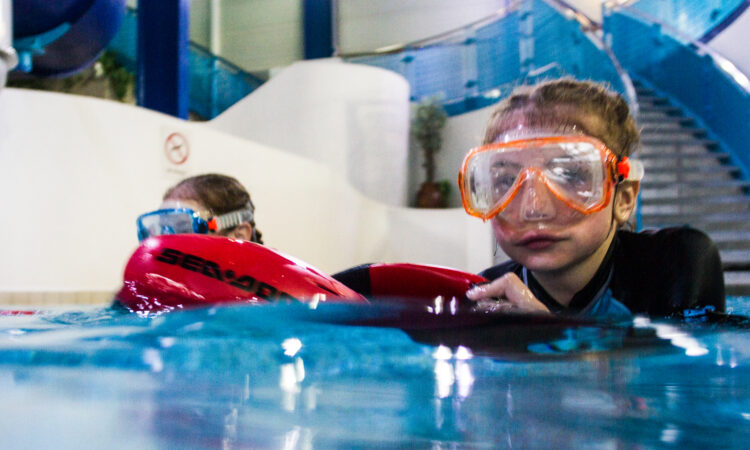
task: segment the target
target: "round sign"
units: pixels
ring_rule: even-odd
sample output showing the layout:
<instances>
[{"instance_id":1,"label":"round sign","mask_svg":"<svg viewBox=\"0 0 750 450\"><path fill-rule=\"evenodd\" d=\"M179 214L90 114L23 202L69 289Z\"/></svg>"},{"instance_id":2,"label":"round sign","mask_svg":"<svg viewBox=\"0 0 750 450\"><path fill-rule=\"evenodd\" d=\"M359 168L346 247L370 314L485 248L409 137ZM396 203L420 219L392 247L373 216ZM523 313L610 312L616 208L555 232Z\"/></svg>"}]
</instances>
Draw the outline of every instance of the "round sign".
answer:
<instances>
[{"instance_id":1,"label":"round sign","mask_svg":"<svg viewBox=\"0 0 750 450\"><path fill-rule=\"evenodd\" d=\"M179 133L175 132L170 134L165 141L165 154L168 161L175 165L180 165L186 162L189 156L189 148L186 138Z\"/></svg>"}]
</instances>

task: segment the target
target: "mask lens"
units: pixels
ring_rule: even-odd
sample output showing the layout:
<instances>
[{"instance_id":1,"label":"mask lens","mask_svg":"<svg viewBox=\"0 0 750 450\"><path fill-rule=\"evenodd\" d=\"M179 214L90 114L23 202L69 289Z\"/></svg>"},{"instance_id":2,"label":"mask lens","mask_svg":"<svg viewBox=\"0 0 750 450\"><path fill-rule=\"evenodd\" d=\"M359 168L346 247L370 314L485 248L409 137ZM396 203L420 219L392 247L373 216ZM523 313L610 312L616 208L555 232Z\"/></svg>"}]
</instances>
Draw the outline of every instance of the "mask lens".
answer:
<instances>
[{"instance_id":1,"label":"mask lens","mask_svg":"<svg viewBox=\"0 0 750 450\"><path fill-rule=\"evenodd\" d=\"M466 171L465 187L469 196L469 200L474 209L482 213L487 213L497 205L502 203L509 194L520 171L520 167L492 152L486 152L475 155L468 163Z\"/></svg>"},{"instance_id":2,"label":"mask lens","mask_svg":"<svg viewBox=\"0 0 750 450\"><path fill-rule=\"evenodd\" d=\"M547 182L550 188L569 203L583 210L590 208L601 202L604 195L604 185L606 177L606 171L599 149L588 142L571 142L560 144L554 148L548 148L543 170Z\"/></svg>"},{"instance_id":3,"label":"mask lens","mask_svg":"<svg viewBox=\"0 0 750 450\"><path fill-rule=\"evenodd\" d=\"M605 147L600 148L595 141L585 138L537 138L489 146L471 153L464 162L461 190L467 209L471 213L487 219L506 208L528 176L537 176L555 196L571 207L583 213L588 213L601 204L606 193L607 173L603 157Z\"/></svg>"},{"instance_id":4,"label":"mask lens","mask_svg":"<svg viewBox=\"0 0 750 450\"><path fill-rule=\"evenodd\" d=\"M137 222L139 242L151 236L156 236L168 234L181 234L198 232L201 219L195 215L194 211L187 209L168 209L164 210L160 210L145 214L139 217Z\"/></svg>"}]
</instances>

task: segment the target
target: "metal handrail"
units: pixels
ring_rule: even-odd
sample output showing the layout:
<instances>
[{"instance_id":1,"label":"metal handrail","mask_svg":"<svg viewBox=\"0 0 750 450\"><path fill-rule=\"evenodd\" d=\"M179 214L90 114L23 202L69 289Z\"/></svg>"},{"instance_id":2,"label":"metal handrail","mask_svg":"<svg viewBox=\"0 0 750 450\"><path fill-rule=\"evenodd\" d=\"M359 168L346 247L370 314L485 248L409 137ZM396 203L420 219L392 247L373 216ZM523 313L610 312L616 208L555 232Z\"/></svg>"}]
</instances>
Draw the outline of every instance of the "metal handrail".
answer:
<instances>
[{"instance_id":1,"label":"metal handrail","mask_svg":"<svg viewBox=\"0 0 750 450\"><path fill-rule=\"evenodd\" d=\"M471 31L505 17L510 13L518 11L526 0L517 0L493 13L470 23L429 37L405 43L386 46L370 51L346 53L336 53L335 57L350 58L374 56L379 56L398 53L403 51L423 48L438 44L452 37L467 35ZM607 56L612 63L624 87L627 100L633 114L637 114L638 106L636 92L632 81L617 59L612 51L600 36L601 25L593 21L563 0L543 0L558 10L565 16L576 20L584 33L586 33Z\"/></svg>"},{"instance_id":2,"label":"metal handrail","mask_svg":"<svg viewBox=\"0 0 750 450\"><path fill-rule=\"evenodd\" d=\"M611 49L597 32L601 32L601 25L592 21L584 14L564 1L558 0L543 0L549 3L554 3L557 7L570 15L578 21L582 29L592 40L596 41L598 47L607 55L614 67L625 89L625 95L627 99L631 113L636 117L639 110L636 91L631 79L618 60Z\"/></svg>"}]
</instances>

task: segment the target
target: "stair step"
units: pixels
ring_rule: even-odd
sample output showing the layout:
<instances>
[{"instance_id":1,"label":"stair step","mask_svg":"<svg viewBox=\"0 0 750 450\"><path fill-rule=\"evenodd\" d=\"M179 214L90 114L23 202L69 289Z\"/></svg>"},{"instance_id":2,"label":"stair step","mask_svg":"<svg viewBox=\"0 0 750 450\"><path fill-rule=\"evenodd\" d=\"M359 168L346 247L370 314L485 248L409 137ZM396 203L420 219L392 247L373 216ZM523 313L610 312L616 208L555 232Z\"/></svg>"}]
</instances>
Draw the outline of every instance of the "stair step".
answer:
<instances>
[{"instance_id":1,"label":"stair step","mask_svg":"<svg viewBox=\"0 0 750 450\"><path fill-rule=\"evenodd\" d=\"M750 226L743 223L719 222L710 222L703 223L696 221L687 221L684 220L680 221L666 222L668 221L650 223L650 222L643 221L641 225L643 229L650 228L654 228L656 229L668 227L674 227L688 225L707 233L711 233L715 231L724 231L744 229L745 230L750 230Z\"/></svg>"},{"instance_id":2,"label":"stair step","mask_svg":"<svg viewBox=\"0 0 750 450\"><path fill-rule=\"evenodd\" d=\"M695 122L692 118L681 116L672 116L650 112L639 112L639 115L637 119L637 123L642 124L673 124L675 123L685 125L695 124Z\"/></svg>"},{"instance_id":3,"label":"stair step","mask_svg":"<svg viewBox=\"0 0 750 450\"><path fill-rule=\"evenodd\" d=\"M722 203L702 202L698 203L682 202L676 202L669 204L642 204L640 210L643 217L655 214L689 214L687 215L702 214L722 213L726 214L746 212L750 212L750 199L746 200L729 203L721 202Z\"/></svg>"},{"instance_id":4,"label":"stair step","mask_svg":"<svg viewBox=\"0 0 750 450\"><path fill-rule=\"evenodd\" d=\"M746 272L750 273L750 261L741 262L733 263L726 263L722 261L722 269L725 275L732 272Z\"/></svg>"},{"instance_id":5,"label":"stair step","mask_svg":"<svg viewBox=\"0 0 750 450\"><path fill-rule=\"evenodd\" d=\"M717 157L721 159L729 159L729 154L717 146L707 145L699 140L696 140L692 143L671 141L671 145L666 138L663 144L649 145L644 143L631 157L637 159L679 158L684 157L685 159L696 158L700 158Z\"/></svg>"},{"instance_id":6,"label":"stair step","mask_svg":"<svg viewBox=\"0 0 750 450\"><path fill-rule=\"evenodd\" d=\"M745 190L740 187L735 186L715 187L717 186L699 186L683 187L666 186L659 188L650 187L646 188L641 188L639 194L642 201L649 200L662 200L680 198L690 198L694 197L698 198L722 196L729 196L746 195Z\"/></svg>"},{"instance_id":7,"label":"stair step","mask_svg":"<svg viewBox=\"0 0 750 450\"><path fill-rule=\"evenodd\" d=\"M722 260L722 269L725 273L732 272L750 272L750 261L726 262Z\"/></svg>"},{"instance_id":8,"label":"stair step","mask_svg":"<svg viewBox=\"0 0 750 450\"><path fill-rule=\"evenodd\" d=\"M651 227L660 228L668 226L674 226L689 225L707 232L721 230L750 230L750 212L721 213L717 212L711 213L661 213L641 214L641 222L643 227Z\"/></svg>"},{"instance_id":9,"label":"stair step","mask_svg":"<svg viewBox=\"0 0 750 450\"><path fill-rule=\"evenodd\" d=\"M722 153L717 149L710 149L702 145L680 145L676 147L660 146L645 146L640 148L638 152L632 156L635 158L647 157L653 155L665 155L669 154L674 155L710 155L716 153Z\"/></svg>"},{"instance_id":10,"label":"stair step","mask_svg":"<svg viewBox=\"0 0 750 450\"><path fill-rule=\"evenodd\" d=\"M720 250L720 257L722 261L722 265L725 272L725 282L729 281L734 284L745 283L750 285L750 250Z\"/></svg>"},{"instance_id":11,"label":"stair step","mask_svg":"<svg viewBox=\"0 0 750 450\"><path fill-rule=\"evenodd\" d=\"M720 250L750 250L750 239L746 240L730 241L714 241L716 246ZM750 261L749 261L741 266L743 267L747 266L747 270L750 270Z\"/></svg>"},{"instance_id":12,"label":"stair step","mask_svg":"<svg viewBox=\"0 0 750 450\"><path fill-rule=\"evenodd\" d=\"M673 106L669 105L639 105L639 113L660 113L668 115L673 115L682 114L682 110L678 107Z\"/></svg>"},{"instance_id":13,"label":"stair step","mask_svg":"<svg viewBox=\"0 0 750 450\"><path fill-rule=\"evenodd\" d=\"M739 168L727 164L730 154L717 151L720 147L718 142L708 138L708 131L698 126L694 120L685 116L680 108L670 104L669 100L652 89L634 82L639 104L637 121L641 127L641 149L635 157L640 159L646 171L641 187L639 211L641 215L641 223L645 227L689 224L707 232L720 250L724 270L726 294L736 296L750 296L750 195L746 195L750 187L750 181L737 179Z\"/></svg>"},{"instance_id":14,"label":"stair step","mask_svg":"<svg viewBox=\"0 0 750 450\"><path fill-rule=\"evenodd\" d=\"M722 231L714 231L708 234L715 240L718 241L731 241L746 240L750 241L750 230L724 230Z\"/></svg>"},{"instance_id":15,"label":"stair step","mask_svg":"<svg viewBox=\"0 0 750 450\"><path fill-rule=\"evenodd\" d=\"M638 82L634 80L633 83L634 86L636 91L636 95L637 95L639 99L641 95L645 96L654 95L655 91L653 89L646 87Z\"/></svg>"},{"instance_id":16,"label":"stair step","mask_svg":"<svg viewBox=\"0 0 750 450\"><path fill-rule=\"evenodd\" d=\"M719 146L718 142L712 140L693 137L679 137L659 138L648 137L641 139L641 145L644 146L686 146L684 145L696 146L701 145L710 148L715 148Z\"/></svg>"},{"instance_id":17,"label":"stair step","mask_svg":"<svg viewBox=\"0 0 750 450\"><path fill-rule=\"evenodd\" d=\"M731 179L733 174L739 170L737 167L724 164L719 159L705 158L703 159L699 158L679 160L663 159L650 159L642 161L642 165L645 171L644 177L644 181L652 175L661 175L670 174L675 176L671 180L691 181L725 179L726 178ZM664 180L662 177L658 180Z\"/></svg>"},{"instance_id":18,"label":"stair step","mask_svg":"<svg viewBox=\"0 0 750 450\"><path fill-rule=\"evenodd\" d=\"M721 250L720 254L723 264L732 263L741 263L750 262L750 250Z\"/></svg>"},{"instance_id":19,"label":"stair step","mask_svg":"<svg viewBox=\"0 0 750 450\"><path fill-rule=\"evenodd\" d=\"M725 285L725 295L733 297L742 297L750 295L750 288L746 285Z\"/></svg>"},{"instance_id":20,"label":"stair step","mask_svg":"<svg viewBox=\"0 0 750 450\"><path fill-rule=\"evenodd\" d=\"M695 177L702 178L702 175L712 175L708 178L714 179L716 174L722 174L729 176L739 169L723 164L721 160L708 158L702 159L697 158L693 159L677 159L679 160L661 158L663 159L650 159L642 161L642 165L645 171L645 177L654 174L659 174L670 173L679 176L684 176L686 172L695 172Z\"/></svg>"},{"instance_id":21,"label":"stair step","mask_svg":"<svg viewBox=\"0 0 750 450\"><path fill-rule=\"evenodd\" d=\"M687 170L677 171L674 165L660 166L648 166L644 164L646 171L644 177L644 181L647 179L655 181L679 180L684 181L706 179L714 179L724 177L729 179L734 178L730 175L739 172L739 168L727 165L691 165Z\"/></svg>"},{"instance_id":22,"label":"stair step","mask_svg":"<svg viewBox=\"0 0 750 450\"><path fill-rule=\"evenodd\" d=\"M675 135L684 135L698 137L704 137L707 135L707 131L702 128L681 126L678 122L671 122L659 125L655 124L644 125L641 129L641 136L649 136L663 134L672 136Z\"/></svg>"},{"instance_id":23,"label":"stair step","mask_svg":"<svg viewBox=\"0 0 750 450\"><path fill-rule=\"evenodd\" d=\"M750 295L750 271L746 272L724 272L725 286L725 294L729 296L745 296Z\"/></svg>"},{"instance_id":24,"label":"stair step","mask_svg":"<svg viewBox=\"0 0 750 450\"><path fill-rule=\"evenodd\" d=\"M640 108L644 105L669 105L669 100L663 97L656 95L651 95L645 94L647 95L638 95L637 98L639 106Z\"/></svg>"},{"instance_id":25,"label":"stair step","mask_svg":"<svg viewBox=\"0 0 750 450\"><path fill-rule=\"evenodd\" d=\"M704 222L694 221L693 226L700 229L705 232L709 232L725 230L727 231L732 230L750 230L750 223L741 221L725 222L718 221L716 222ZM683 222L681 223L685 224L688 222Z\"/></svg>"},{"instance_id":26,"label":"stair step","mask_svg":"<svg viewBox=\"0 0 750 450\"><path fill-rule=\"evenodd\" d=\"M681 192L691 192L706 189L736 189L741 190L750 187L750 181L735 179L703 179L699 180L682 182L668 181L656 181L644 179L641 185L641 193L648 191L655 190L672 189Z\"/></svg>"},{"instance_id":27,"label":"stair step","mask_svg":"<svg viewBox=\"0 0 750 450\"><path fill-rule=\"evenodd\" d=\"M725 160L729 159L730 155L724 152L706 151L702 152L692 151L687 152L675 151L659 151L640 153L637 159L644 160L673 159L712 159Z\"/></svg>"},{"instance_id":28,"label":"stair step","mask_svg":"<svg viewBox=\"0 0 750 450\"><path fill-rule=\"evenodd\" d=\"M652 197L642 197L641 202L642 205L691 205L698 206L706 204L712 204L716 205L721 204L726 205L745 204L750 205L750 197L743 195L734 195L730 196L724 195L698 195L694 196L674 196Z\"/></svg>"},{"instance_id":29,"label":"stair step","mask_svg":"<svg viewBox=\"0 0 750 450\"><path fill-rule=\"evenodd\" d=\"M716 244L720 250L750 250L750 230L712 230L707 233ZM748 265L750 265L750 260L748 260Z\"/></svg>"},{"instance_id":30,"label":"stair step","mask_svg":"<svg viewBox=\"0 0 750 450\"><path fill-rule=\"evenodd\" d=\"M716 186L712 185L712 181L727 181L731 180L717 177L704 179L682 180L682 182L676 182L673 176L668 178L665 174L661 175L648 173L649 181L641 183L641 192L653 197L664 196L676 191L682 195L702 195L703 193L714 192L719 193L726 192L732 195L745 194L748 192L740 187L724 186ZM656 179L658 175L660 178Z\"/></svg>"}]
</instances>

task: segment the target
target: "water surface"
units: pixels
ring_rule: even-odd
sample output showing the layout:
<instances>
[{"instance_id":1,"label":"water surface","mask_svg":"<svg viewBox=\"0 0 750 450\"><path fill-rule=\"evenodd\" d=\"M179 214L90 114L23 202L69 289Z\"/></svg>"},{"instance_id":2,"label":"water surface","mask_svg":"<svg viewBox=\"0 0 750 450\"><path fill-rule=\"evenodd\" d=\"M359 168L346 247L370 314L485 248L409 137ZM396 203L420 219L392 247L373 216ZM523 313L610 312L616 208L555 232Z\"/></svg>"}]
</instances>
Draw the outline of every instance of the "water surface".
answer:
<instances>
[{"instance_id":1,"label":"water surface","mask_svg":"<svg viewBox=\"0 0 750 450\"><path fill-rule=\"evenodd\" d=\"M324 448L587 448L744 447L750 438L750 336L743 325L662 322L639 319L635 324L612 326L533 324L514 328L507 323L467 326L459 333L429 328L410 335L396 328L342 324L363 311L322 305L316 312L293 306L239 306L175 312L150 318L121 313L108 308L48 309L29 316L0 316L0 390L4 393L0 429L4 448L246 448L299 449ZM734 313L750 313L748 299L736 298L728 302Z\"/></svg>"}]
</instances>

